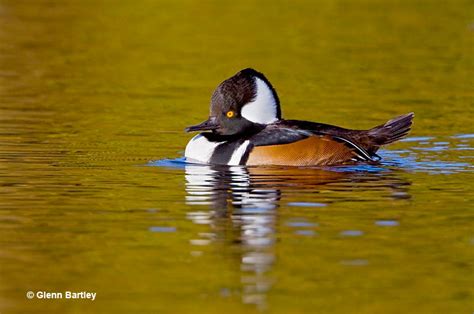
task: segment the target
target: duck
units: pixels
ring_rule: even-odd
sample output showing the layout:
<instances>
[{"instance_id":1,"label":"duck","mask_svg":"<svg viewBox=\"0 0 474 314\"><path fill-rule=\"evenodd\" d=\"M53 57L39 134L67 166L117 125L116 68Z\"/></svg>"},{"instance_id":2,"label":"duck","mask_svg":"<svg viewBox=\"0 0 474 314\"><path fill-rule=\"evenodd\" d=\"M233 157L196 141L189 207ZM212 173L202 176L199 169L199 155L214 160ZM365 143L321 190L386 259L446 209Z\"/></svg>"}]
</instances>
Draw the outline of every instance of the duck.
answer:
<instances>
[{"instance_id":1,"label":"duck","mask_svg":"<svg viewBox=\"0 0 474 314\"><path fill-rule=\"evenodd\" d=\"M199 124L187 127L185 132L201 132L190 139L185 149L185 159L187 163L209 164L234 166L332 166L364 162L368 163L379 162L382 158L376 153L380 148L406 137L412 126L414 113L403 114L373 128L366 130L349 129L327 124L307 121L283 119L278 94L264 74L251 68L246 68L220 83L212 94L208 119Z\"/></svg>"}]
</instances>

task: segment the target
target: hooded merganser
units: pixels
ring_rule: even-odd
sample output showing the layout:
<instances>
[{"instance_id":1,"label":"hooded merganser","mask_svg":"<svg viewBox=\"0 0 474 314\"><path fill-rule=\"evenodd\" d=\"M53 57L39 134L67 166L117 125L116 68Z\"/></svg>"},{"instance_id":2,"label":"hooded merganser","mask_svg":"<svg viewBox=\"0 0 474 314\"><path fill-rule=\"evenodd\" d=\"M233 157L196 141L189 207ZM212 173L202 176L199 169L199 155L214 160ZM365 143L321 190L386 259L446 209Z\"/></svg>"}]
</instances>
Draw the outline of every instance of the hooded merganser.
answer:
<instances>
[{"instance_id":1,"label":"hooded merganser","mask_svg":"<svg viewBox=\"0 0 474 314\"><path fill-rule=\"evenodd\" d=\"M376 153L380 147L394 142L406 136L411 128L414 113L402 115L369 130L353 130L325 124L303 121L282 119L278 94L264 75L251 68L247 68L221 83L214 92L211 99L209 119L200 124L186 128L186 132L199 131L211 131L201 133L192 138L186 146L185 155L187 161L197 163L231 165L270 165L293 166L318 166L344 164L359 161L373 162L381 159Z\"/></svg>"}]
</instances>

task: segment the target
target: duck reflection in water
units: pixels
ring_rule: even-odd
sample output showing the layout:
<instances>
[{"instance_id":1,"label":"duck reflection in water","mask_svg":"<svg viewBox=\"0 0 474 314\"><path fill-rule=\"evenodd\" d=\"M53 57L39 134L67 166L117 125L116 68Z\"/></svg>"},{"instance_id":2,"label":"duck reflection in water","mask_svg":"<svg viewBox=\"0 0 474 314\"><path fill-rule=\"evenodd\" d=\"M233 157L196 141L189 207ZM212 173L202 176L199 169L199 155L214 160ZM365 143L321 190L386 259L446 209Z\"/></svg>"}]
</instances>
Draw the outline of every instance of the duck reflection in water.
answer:
<instances>
[{"instance_id":1,"label":"duck reflection in water","mask_svg":"<svg viewBox=\"0 0 474 314\"><path fill-rule=\"evenodd\" d=\"M189 212L189 218L198 224L209 224L214 240L232 244L229 247L239 246L239 250L242 288L242 302L254 304L264 309L266 293L271 287L272 279L267 274L275 261L275 237L278 216L276 209L289 201L297 203L299 195L293 192L311 191L312 200L316 199L320 203L336 202L340 200L347 201L349 197L341 197L341 193L347 192L378 191L394 199L409 198L408 189L409 183L399 178L388 169L371 166L367 169L345 167L328 170L317 168L292 168L228 166L185 164L186 200L187 205L208 206L210 211ZM317 192L330 191L336 193L335 198L328 198L327 193L318 197Z\"/></svg>"}]
</instances>

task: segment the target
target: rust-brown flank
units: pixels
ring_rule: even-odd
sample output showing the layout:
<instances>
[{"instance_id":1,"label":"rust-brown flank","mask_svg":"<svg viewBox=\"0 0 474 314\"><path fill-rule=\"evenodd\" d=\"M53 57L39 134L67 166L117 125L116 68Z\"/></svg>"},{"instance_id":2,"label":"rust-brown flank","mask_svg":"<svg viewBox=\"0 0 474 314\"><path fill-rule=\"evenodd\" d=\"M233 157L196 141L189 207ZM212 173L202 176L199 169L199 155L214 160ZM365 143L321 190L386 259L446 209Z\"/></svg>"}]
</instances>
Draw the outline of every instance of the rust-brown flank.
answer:
<instances>
[{"instance_id":1,"label":"rust-brown flank","mask_svg":"<svg viewBox=\"0 0 474 314\"><path fill-rule=\"evenodd\" d=\"M339 164L350 161L357 155L354 152L343 144L335 141L329 137L325 136L312 136L303 140L288 144L261 146L255 147L250 154L246 165L277 165L300 166L315 166Z\"/></svg>"}]
</instances>

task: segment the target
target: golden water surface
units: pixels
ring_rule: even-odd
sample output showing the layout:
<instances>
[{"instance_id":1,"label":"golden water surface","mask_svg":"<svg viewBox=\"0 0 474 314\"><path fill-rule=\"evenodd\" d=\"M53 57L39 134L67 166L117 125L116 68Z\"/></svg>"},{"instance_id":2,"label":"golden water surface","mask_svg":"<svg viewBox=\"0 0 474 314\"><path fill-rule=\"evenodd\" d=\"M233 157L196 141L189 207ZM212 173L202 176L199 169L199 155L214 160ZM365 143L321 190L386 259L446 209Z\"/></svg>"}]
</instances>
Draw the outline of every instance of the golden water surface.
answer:
<instances>
[{"instance_id":1,"label":"golden water surface","mask_svg":"<svg viewBox=\"0 0 474 314\"><path fill-rule=\"evenodd\" d=\"M0 313L12 313L466 313L474 312L474 225L473 188L474 112L474 4L471 0L251 1L224 1L0 0ZM185 164L181 157L190 135L183 132L184 127L206 119L210 95L218 83L246 66L264 72L279 92L284 117L330 123L352 128L370 128L397 115L413 111L417 114L409 139L381 150L382 164L317 169L214 167ZM96 300L27 299L26 292L97 292Z\"/></svg>"}]
</instances>

